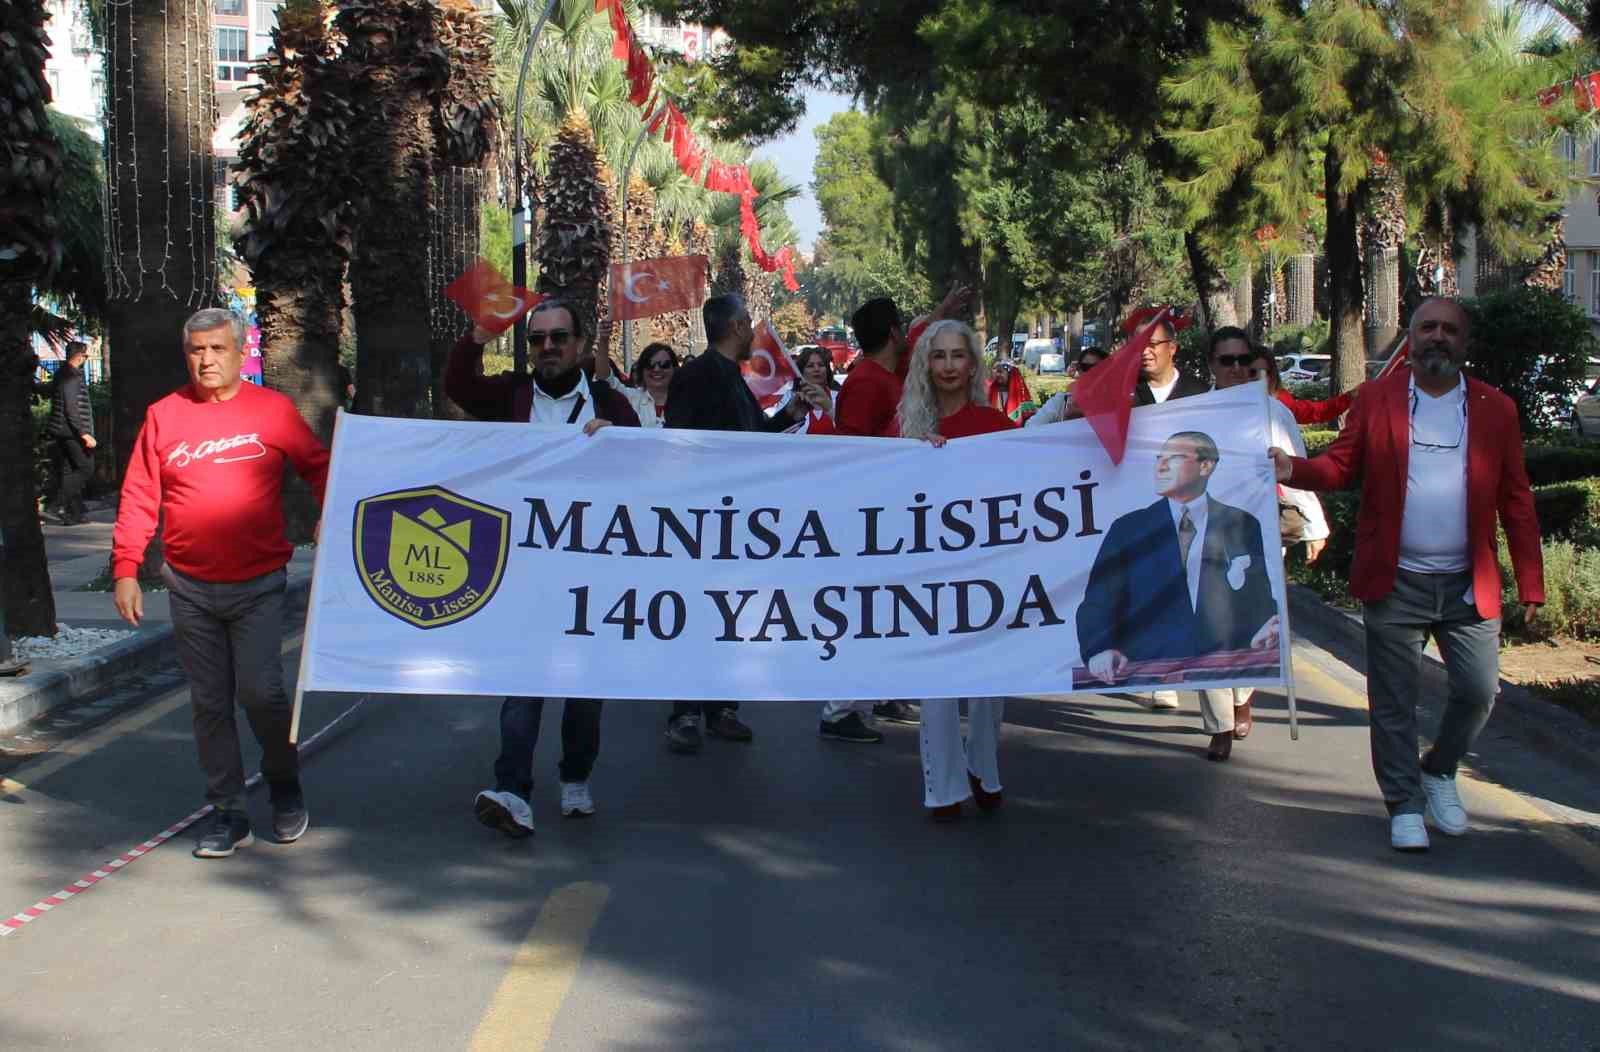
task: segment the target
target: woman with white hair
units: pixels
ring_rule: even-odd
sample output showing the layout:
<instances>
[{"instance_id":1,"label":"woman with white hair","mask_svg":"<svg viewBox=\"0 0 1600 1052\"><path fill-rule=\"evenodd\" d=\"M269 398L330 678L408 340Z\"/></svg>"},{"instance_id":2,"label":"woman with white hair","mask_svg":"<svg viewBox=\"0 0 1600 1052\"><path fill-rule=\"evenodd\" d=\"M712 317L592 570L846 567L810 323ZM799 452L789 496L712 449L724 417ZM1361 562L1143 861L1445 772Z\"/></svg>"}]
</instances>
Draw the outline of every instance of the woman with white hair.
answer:
<instances>
[{"instance_id":1,"label":"woman with white hair","mask_svg":"<svg viewBox=\"0 0 1600 1052\"><path fill-rule=\"evenodd\" d=\"M986 372L975 332L959 321L943 320L931 323L915 343L898 409L900 436L926 440L938 448L951 439L1013 429L1017 425L1001 411L987 404ZM948 822L960 817L964 800L972 797L981 810L994 811L1004 803L996 755L1003 712L1003 698L968 698L969 730L965 743L960 731L959 698L925 699L921 706L920 736L924 778L924 805L933 821Z\"/></svg>"}]
</instances>

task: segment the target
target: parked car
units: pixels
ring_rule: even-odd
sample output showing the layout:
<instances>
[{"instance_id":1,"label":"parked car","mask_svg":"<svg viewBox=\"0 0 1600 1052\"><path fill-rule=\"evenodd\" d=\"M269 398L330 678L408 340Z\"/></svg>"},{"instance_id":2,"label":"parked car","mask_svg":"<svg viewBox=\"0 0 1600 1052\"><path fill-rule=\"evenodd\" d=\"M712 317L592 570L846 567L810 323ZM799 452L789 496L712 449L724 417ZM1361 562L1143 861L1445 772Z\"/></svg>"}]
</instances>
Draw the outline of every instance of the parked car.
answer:
<instances>
[{"instance_id":1,"label":"parked car","mask_svg":"<svg viewBox=\"0 0 1600 1052\"><path fill-rule=\"evenodd\" d=\"M1569 418L1569 423L1574 435L1582 439L1591 439L1600 438L1600 374L1587 383L1587 385L1575 400Z\"/></svg>"},{"instance_id":2,"label":"parked car","mask_svg":"<svg viewBox=\"0 0 1600 1052\"><path fill-rule=\"evenodd\" d=\"M1040 370L1040 361L1044 355L1059 353L1054 341L1048 338L1032 338L1026 340L1022 348L1021 357L1024 365L1029 369Z\"/></svg>"},{"instance_id":3,"label":"parked car","mask_svg":"<svg viewBox=\"0 0 1600 1052\"><path fill-rule=\"evenodd\" d=\"M1042 374L1049 373L1065 373L1067 369L1066 356L1060 353L1046 353L1041 355L1039 359L1038 372Z\"/></svg>"},{"instance_id":4,"label":"parked car","mask_svg":"<svg viewBox=\"0 0 1600 1052\"><path fill-rule=\"evenodd\" d=\"M1287 355L1279 360L1280 371L1283 381L1293 383L1301 383L1326 379L1331 367L1331 357L1326 355Z\"/></svg>"}]
</instances>

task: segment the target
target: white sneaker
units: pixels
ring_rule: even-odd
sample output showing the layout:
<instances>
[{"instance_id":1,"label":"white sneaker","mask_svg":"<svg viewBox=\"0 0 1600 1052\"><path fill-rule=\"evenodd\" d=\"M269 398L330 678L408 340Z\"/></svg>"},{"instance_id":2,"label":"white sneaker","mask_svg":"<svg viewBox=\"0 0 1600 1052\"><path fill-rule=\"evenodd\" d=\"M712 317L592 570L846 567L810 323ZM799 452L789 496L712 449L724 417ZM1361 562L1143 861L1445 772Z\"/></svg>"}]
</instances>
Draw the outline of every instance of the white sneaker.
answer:
<instances>
[{"instance_id":1,"label":"white sneaker","mask_svg":"<svg viewBox=\"0 0 1600 1052\"><path fill-rule=\"evenodd\" d=\"M1177 710L1181 707L1177 691L1169 690L1154 691L1150 696L1152 709L1159 710Z\"/></svg>"},{"instance_id":2,"label":"white sneaker","mask_svg":"<svg viewBox=\"0 0 1600 1052\"><path fill-rule=\"evenodd\" d=\"M487 827L498 830L513 838L524 838L533 835L535 831L529 803L516 794L507 791L485 790L478 794L475 801L475 812L479 821Z\"/></svg>"},{"instance_id":3,"label":"white sneaker","mask_svg":"<svg viewBox=\"0 0 1600 1052\"><path fill-rule=\"evenodd\" d=\"M1429 850L1430 843L1422 814L1404 813L1391 817L1391 847L1398 851L1417 852Z\"/></svg>"},{"instance_id":4,"label":"white sneaker","mask_svg":"<svg viewBox=\"0 0 1600 1052\"><path fill-rule=\"evenodd\" d=\"M1469 830L1469 817L1459 797L1454 777L1435 776L1423 771L1421 775L1422 786L1427 797L1426 816L1440 832L1450 836L1462 836Z\"/></svg>"},{"instance_id":5,"label":"white sneaker","mask_svg":"<svg viewBox=\"0 0 1600 1052\"><path fill-rule=\"evenodd\" d=\"M561 812L564 817L584 817L595 814L595 806L587 782L578 782L572 783L562 782L561 787Z\"/></svg>"}]
</instances>

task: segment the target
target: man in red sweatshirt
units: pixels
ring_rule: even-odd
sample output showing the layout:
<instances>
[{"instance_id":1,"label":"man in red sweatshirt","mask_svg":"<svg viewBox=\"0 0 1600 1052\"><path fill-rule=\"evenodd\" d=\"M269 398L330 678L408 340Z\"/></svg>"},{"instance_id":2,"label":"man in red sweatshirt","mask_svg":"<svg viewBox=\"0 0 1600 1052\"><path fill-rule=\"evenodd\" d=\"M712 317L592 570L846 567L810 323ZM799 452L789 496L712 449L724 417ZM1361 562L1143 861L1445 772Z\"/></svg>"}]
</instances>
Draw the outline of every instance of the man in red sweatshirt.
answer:
<instances>
[{"instance_id":1,"label":"man in red sweatshirt","mask_svg":"<svg viewBox=\"0 0 1600 1052\"><path fill-rule=\"evenodd\" d=\"M297 748L289 741L292 712L280 666L287 564L293 549L285 537L281 503L282 470L287 459L322 501L330 456L285 396L242 381L244 323L232 311L205 308L185 322L182 342L191 383L149 406L125 475L114 533L113 570L117 613L137 627L144 613L137 572L159 517L163 515L164 570L179 657L189 677L196 745L214 812L193 853L199 858L225 857L254 841L244 799L245 778L234 706L242 707L263 750L261 769L269 786L274 836L280 843L296 841L307 829L308 817L299 781Z\"/></svg>"}]
</instances>

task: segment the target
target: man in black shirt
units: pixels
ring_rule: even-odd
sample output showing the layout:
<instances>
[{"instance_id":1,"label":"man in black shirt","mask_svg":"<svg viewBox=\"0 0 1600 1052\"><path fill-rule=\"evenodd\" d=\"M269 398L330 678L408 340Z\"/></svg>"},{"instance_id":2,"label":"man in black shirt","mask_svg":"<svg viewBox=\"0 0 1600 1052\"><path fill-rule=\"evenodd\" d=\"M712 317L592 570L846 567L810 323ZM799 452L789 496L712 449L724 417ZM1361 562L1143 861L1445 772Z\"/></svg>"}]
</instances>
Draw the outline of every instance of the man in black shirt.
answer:
<instances>
[{"instance_id":1,"label":"man in black shirt","mask_svg":"<svg viewBox=\"0 0 1600 1052\"><path fill-rule=\"evenodd\" d=\"M782 432L804 417L808 406L804 399L794 399L787 408L768 418L743 378L739 364L750 358L754 339L753 322L741 296L729 295L710 297L701 309L709 348L676 370L669 388L665 414L666 427L700 430ZM701 749L701 720L709 734L729 740L749 742L754 736L750 728L736 717L737 702L675 702L666 733L670 750L689 754Z\"/></svg>"},{"instance_id":2,"label":"man in black shirt","mask_svg":"<svg viewBox=\"0 0 1600 1052\"><path fill-rule=\"evenodd\" d=\"M51 409L47 428L54 475L58 481L54 511L61 525L76 525L86 521L82 493L93 473L93 451L97 444L93 432L93 418L89 394L82 370L87 357L87 346L79 341L68 345L66 359L55 374L51 392Z\"/></svg>"}]
</instances>

